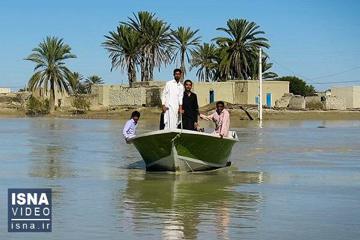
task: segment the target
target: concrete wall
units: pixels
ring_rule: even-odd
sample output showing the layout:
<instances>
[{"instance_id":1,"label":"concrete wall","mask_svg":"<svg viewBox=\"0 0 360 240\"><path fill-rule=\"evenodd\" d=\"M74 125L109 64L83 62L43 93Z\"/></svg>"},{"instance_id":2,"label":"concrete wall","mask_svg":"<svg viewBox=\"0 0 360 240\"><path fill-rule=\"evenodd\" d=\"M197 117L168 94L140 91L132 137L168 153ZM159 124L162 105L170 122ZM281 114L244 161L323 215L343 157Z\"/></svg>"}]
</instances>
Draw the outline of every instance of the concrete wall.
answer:
<instances>
[{"instance_id":1,"label":"concrete wall","mask_svg":"<svg viewBox=\"0 0 360 240\"><path fill-rule=\"evenodd\" d=\"M20 92L18 93L0 93L0 108L3 109L20 109L25 107L26 103L29 98L31 94L32 93L26 92Z\"/></svg>"},{"instance_id":2,"label":"concrete wall","mask_svg":"<svg viewBox=\"0 0 360 240\"><path fill-rule=\"evenodd\" d=\"M335 87L331 88L331 94L332 96L336 96L344 99L345 101L346 108L360 108L360 86L351 86L349 87Z\"/></svg>"},{"instance_id":3,"label":"concrete wall","mask_svg":"<svg viewBox=\"0 0 360 240\"><path fill-rule=\"evenodd\" d=\"M289 93L289 82L285 81L264 81L263 88L263 100L264 104L266 101L266 95L267 93L271 93L272 95L271 107L275 106L275 104L276 100L281 99L282 96Z\"/></svg>"},{"instance_id":4,"label":"concrete wall","mask_svg":"<svg viewBox=\"0 0 360 240\"><path fill-rule=\"evenodd\" d=\"M142 87L139 83L138 87L129 88L128 86L122 85L92 85L92 95L96 96L94 100L91 100L92 104L98 105L98 107L119 106L123 105L146 106L161 106L161 95L162 87L156 87L156 84L152 87Z\"/></svg>"},{"instance_id":5,"label":"concrete wall","mask_svg":"<svg viewBox=\"0 0 360 240\"><path fill-rule=\"evenodd\" d=\"M56 91L55 94L55 106L58 106L60 101L60 105L63 106L64 106L64 102L66 106L67 104L68 106L67 99L69 98L69 94L64 91L65 92ZM42 88L39 88L32 92L32 94L36 97L43 97L49 99L50 97L50 91L46 91Z\"/></svg>"},{"instance_id":6,"label":"concrete wall","mask_svg":"<svg viewBox=\"0 0 360 240\"><path fill-rule=\"evenodd\" d=\"M132 89L125 85L94 85L92 88L92 94L97 95L98 103L101 106L134 105L159 106L161 103L160 96L165 83L164 81L155 81L151 83L136 83ZM238 81L214 82L194 82L193 87L193 91L197 94L199 106L204 106L210 103L210 91L214 91L214 100L215 102L220 100L235 104L256 104L255 99L258 94L258 86L259 82L255 80L236 80ZM272 93L272 106L275 106L275 101L281 98L284 94L289 93L289 83L282 81L264 81L263 88L263 102L266 106L266 93Z\"/></svg>"},{"instance_id":7,"label":"concrete wall","mask_svg":"<svg viewBox=\"0 0 360 240\"><path fill-rule=\"evenodd\" d=\"M313 110L320 110L324 109L324 104L321 100L321 96L309 96L305 97L305 105L306 109Z\"/></svg>"},{"instance_id":8,"label":"concrete wall","mask_svg":"<svg viewBox=\"0 0 360 240\"><path fill-rule=\"evenodd\" d=\"M146 103L146 89L141 87L137 88L130 88L117 85L111 85L109 89L109 105L111 106L124 105L134 105L138 106L145 105Z\"/></svg>"},{"instance_id":9,"label":"concrete wall","mask_svg":"<svg viewBox=\"0 0 360 240\"><path fill-rule=\"evenodd\" d=\"M195 82L193 85L193 91L197 94L198 102L198 103L200 107L206 105L210 103L210 91L214 91L214 100L215 102L220 100L232 103L234 103L235 87L235 86L234 82L228 81L230 82Z\"/></svg>"},{"instance_id":10,"label":"concrete wall","mask_svg":"<svg viewBox=\"0 0 360 240\"><path fill-rule=\"evenodd\" d=\"M293 95L295 96L292 96L289 102L289 109L298 110L306 109L305 108L305 98L303 96L297 95Z\"/></svg>"},{"instance_id":11,"label":"concrete wall","mask_svg":"<svg viewBox=\"0 0 360 240\"><path fill-rule=\"evenodd\" d=\"M360 86L354 86L353 89L354 90L353 93L354 94L353 97L353 108L360 108Z\"/></svg>"},{"instance_id":12,"label":"concrete wall","mask_svg":"<svg viewBox=\"0 0 360 240\"><path fill-rule=\"evenodd\" d=\"M222 100L230 103L237 104L256 104L256 96L258 96L259 88L259 81L255 80L234 80L236 81L216 82L205 83L203 82L195 82L193 88L194 92L198 95L199 106L203 106L210 103L210 91L213 90L215 97L215 101ZM281 81L263 81L263 104L266 105L266 96L268 92L272 94L271 108L275 105L275 101L281 98L284 94L289 93L289 82Z\"/></svg>"},{"instance_id":13,"label":"concrete wall","mask_svg":"<svg viewBox=\"0 0 360 240\"><path fill-rule=\"evenodd\" d=\"M101 106L99 106L98 101L98 96L94 94L82 94L83 97L90 102L90 109L93 110L97 110L101 109ZM75 100L75 96L71 95L72 96L67 96L62 98L61 103L61 108L73 108L73 101Z\"/></svg>"},{"instance_id":14,"label":"concrete wall","mask_svg":"<svg viewBox=\"0 0 360 240\"><path fill-rule=\"evenodd\" d=\"M233 103L237 104L241 104L248 103L248 91L249 87L247 81L235 81L235 93L236 93L234 97L234 101Z\"/></svg>"},{"instance_id":15,"label":"concrete wall","mask_svg":"<svg viewBox=\"0 0 360 240\"><path fill-rule=\"evenodd\" d=\"M166 81L146 81L144 82L137 82L133 83L133 87L164 87L166 83Z\"/></svg>"},{"instance_id":16,"label":"concrete wall","mask_svg":"<svg viewBox=\"0 0 360 240\"><path fill-rule=\"evenodd\" d=\"M289 93L289 82L285 81L263 81L263 93L262 97L263 105L266 105L266 97L268 93L271 93L271 107L274 107L275 105L276 100L279 100L285 94ZM256 104L256 97L258 96L259 92L259 81L257 80L249 80L245 82L248 84L247 89L248 93L247 96L247 101L245 102L238 102L241 104Z\"/></svg>"},{"instance_id":17,"label":"concrete wall","mask_svg":"<svg viewBox=\"0 0 360 240\"><path fill-rule=\"evenodd\" d=\"M161 87L151 87L146 89L146 106L153 106L151 107L157 106L161 106L161 96L163 88Z\"/></svg>"},{"instance_id":18,"label":"concrete wall","mask_svg":"<svg viewBox=\"0 0 360 240\"><path fill-rule=\"evenodd\" d=\"M109 106L109 92L110 88L109 85L92 85L91 90L91 92L92 94L97 96L97 105L105 107Z\"/></svg>"},{"instance_id":19,"label":"concrete wall","mask_svg":"<svg viewBox=\"0 0 360 240\"><path fill-rule=\"evenodd\" d=\"M324 106L325 110L345 110L346 108L346 102L344 98L336 96L327 96L325 101Z\"/></svg>"},{"instance_id":20,"label":"concrete wall","mask_svg":"<svg viewBox=\"0 0 360 240\"><path fill-rule=\"evenodd\" d=\"M10 88L0 88L0 94L6 93L10 93L11 92Z\"/></svg>"},{"instance_id":21,"label":"concrete wall","mask_svg":"<svg viewBox=\"0 0 360 240\"><path fill-rule=\"evenodd\" d=\"M291 93L287 93L279 99L275 101L275 107L280 109L284 109L289 107L289 104L291 99L294 95Z\"/></svg>"}]
</instances>

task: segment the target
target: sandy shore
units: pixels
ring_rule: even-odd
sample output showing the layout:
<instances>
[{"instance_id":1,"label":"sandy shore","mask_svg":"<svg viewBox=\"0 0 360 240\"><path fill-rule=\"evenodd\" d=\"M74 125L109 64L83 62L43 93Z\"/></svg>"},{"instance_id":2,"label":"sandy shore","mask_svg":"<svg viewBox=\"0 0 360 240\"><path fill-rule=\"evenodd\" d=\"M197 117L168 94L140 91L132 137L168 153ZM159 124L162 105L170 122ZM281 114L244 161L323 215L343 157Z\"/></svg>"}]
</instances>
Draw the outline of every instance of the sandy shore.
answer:
<instances>
[{"instance_id":1,"label":"sandy shore","mask_svg":"<svg viewBox=\"0 0 360 240\"><path fill-rule=\"evenodd\" d=\"M309 110L305 111L285 110L279 110L265 109L263 115L264 120L360 120L360 111L341 111L335 110L329 111ZM125 108L111 111L105 110L88 111L86 114L75 114L70 111L60 111L44 116L45 117L80 119L127 119L135 108ZM246 120L257 119L257 111L254 109L249 109L246 114L242 109L230 109L232 119L241 120ZM140 111L142 119L158 119L161 112L160 108L144 107L136 108L136 110ZM22 111L8 111L0 110L0 118L29 117ZM207 109L201 109L202 114L213 111L213 109L205 108Z\"/></svg>"}]
</instances>

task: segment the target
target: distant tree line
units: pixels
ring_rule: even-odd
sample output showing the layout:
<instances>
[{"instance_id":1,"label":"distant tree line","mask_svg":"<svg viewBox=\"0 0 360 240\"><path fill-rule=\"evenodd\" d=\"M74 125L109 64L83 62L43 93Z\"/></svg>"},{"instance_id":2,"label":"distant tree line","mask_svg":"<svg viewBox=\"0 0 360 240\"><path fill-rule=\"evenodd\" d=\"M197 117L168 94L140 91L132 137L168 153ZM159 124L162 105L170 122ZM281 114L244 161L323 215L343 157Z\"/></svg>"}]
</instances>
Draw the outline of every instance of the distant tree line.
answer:
<instances>
[{"instance_id":1,"label":"distant tree line","mask_svg":"<svg viewBox=\"0 0 360 240\"><path fill-rule=\"evenodd\" d=\"M128 80L130 86L138 80L136 72L140 73L139 81L150 81L154 79L154 70L172 63L178 64L182 70L184 78L188 70L196 69L196 75L199 81L222 81L240 79L258 79L259 48L265 49L262 59L263 79L270 79L276 78L277 74L271 71L272 64L266 51L270 46L268 39L264 37L264 33L256 23L241 19L229 19L224 27L216 28L224 35L213 38L211 42L201 42L198 29L182 26L173 29L167 22L161 19L153 13L145 11L140 11L127 19L127 21L121 21L114 31L110 31L101 45L107 50L111 63L111 70L119 69L127 72ZM60 38L54 37L47 37L24 59L35 63L34 73L28 82L28 90L33 91L40 89L49 94L49 104L50 112L54 111L55 105L55 97L58 92L71 94L77 96L90 93L93 84L103 84L102 78L94 74L85 79L80 73L71 71L66 65L66 61L77 57L71 51L71 47ZM295 77L286 77L277 79L290 81L290 91L295 94L310 95L315 92L314 87ZM34 105L38 104L34 100Z\"/></svg>"},{"instance_id":2,"label":"distant tree line","mask_svg":"<svg viewBox=\"0 0 360 240\"><path fill-rule=\"evenodd\" d=\"M102 44L108 52L111 60L111 70L119 68L127 73L130 87L137 79L137 70L140 69L140 81L151 81L154 77L154 68L158 69L171 63L179 63L181 69L183 73L182 79L187 71L186 63L190 65L190 69L197 68L196 74L199 81L221 81L237 79L258 79L258 62L259 57L258 52L260 47L266 49L270 47L268 40L263 35L265 34L256 23L248 21L244 19L228 19L226 27L216 28L225 34L224 36L215 37L211 43L201 43L201 37L198 35L199 29L194 30L189 27L182 26L172 29L168 23L158 17L153 13L145 11L141 11L124 21L120 22L116 29L105 35L105 40ZM263 67L263 78L270 78L277 77L277 74L269 71L273 64L268 62L269 58L265 51L262 59Z\"/></svg>"}]
</instances>

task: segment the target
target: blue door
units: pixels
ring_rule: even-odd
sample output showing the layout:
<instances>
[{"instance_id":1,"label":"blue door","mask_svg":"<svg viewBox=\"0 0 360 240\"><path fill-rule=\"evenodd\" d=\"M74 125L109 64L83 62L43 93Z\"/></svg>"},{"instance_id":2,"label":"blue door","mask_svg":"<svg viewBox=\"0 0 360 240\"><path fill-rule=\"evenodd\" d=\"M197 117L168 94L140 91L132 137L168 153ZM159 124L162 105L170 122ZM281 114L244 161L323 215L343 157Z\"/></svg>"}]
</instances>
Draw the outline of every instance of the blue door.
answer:
<instances>
[{"instance_id":1,"label":"blue door","mask_svg":"<svg viewBox=\"0 0 360 240\"><path fill-rule=\"evenodd\" d=\"M266 103L267 107L271 108L272 104L272 94L271 93L267 93L266 96Z\"/></svg>"},{"instance_id":2,"label":"blue door","mask_svg":"<svg viewBox=\"0 0 360 240\"><path fill-rule=\"evenodd\" d=\"M255 99L255 104L258 105L259 105L259 96L256 96Z\"/></svg>"},{"instance_id":3,"label":"blue door","mask_svg":"<svg viewBox=\"0 0 360 240\"><path fill-rule=\"evenodd\" d=\"M213 103L215 98L214 93L214 91L212 90L210 90L209 95L210 103Z\"/></svg>"}]
</instances>

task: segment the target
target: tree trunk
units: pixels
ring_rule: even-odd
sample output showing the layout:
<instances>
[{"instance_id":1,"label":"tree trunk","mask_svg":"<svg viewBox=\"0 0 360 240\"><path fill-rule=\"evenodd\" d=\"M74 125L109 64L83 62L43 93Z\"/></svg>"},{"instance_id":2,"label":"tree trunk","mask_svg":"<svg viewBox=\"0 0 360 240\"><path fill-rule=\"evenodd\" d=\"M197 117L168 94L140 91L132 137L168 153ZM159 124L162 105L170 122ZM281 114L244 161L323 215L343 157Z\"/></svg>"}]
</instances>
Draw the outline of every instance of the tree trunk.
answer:
<instances>
[{"instance_id":1,"label":"tree trunk","mask_svg":"<svg viewBox=\"0 0 360 240\"><path fill-rule=\"evenodd\" d=\"M149 60L149 67L148 65L149 69L149 76L148 81L152 81L153 79L153 71L155 66L154 66L155 64L154 55L152 52L151 57Z\"/></svg>"},{"instance_id":2,"label":"tree trunk","mask_svg":"<svg viewBox=\"0 0 360 240\"><path fill-rule=\"evenodd\" d=\"M136 80L136 70L133 62L130 62L128 68L128 74L129 86L132 87L133 87L133 84Z\"/></svg>"},{"instance_id":3,"label":"tree trunk","mask_svg":"<svg viewBox=\"0 0 360 240\"><path fill-rule=\"evenodd\" d=\"M144 56L144 74L143 81L148 81L149 79L149 57L147 53L145 58Z\"/></svg>"},{"instance_id":4,"label":"tree trunk","mask_svg":"<svg viewBox=\"0 0 360 240\"><path fill-rule=\"evenodd\" d=\"M50 94L49 105L50 107L49 112L52 113L55 111L55 88L54 83L53 81L49 81L51 82L50 85Z\"/></svg>"},{"instance_id":5,"label":"tree trunk","mask_svg":"<svg viewBox=\"0 0 360 240\"><path fill-rule=\"evenodd\" d=\"M146 60L145 55L143 52L141 55L140 66L141 64L141 82L146 81Z\"/></svg>"},{"instance_id":6,"label":"tree trunk","mask_svg":"<svg viewBox=\"0 0 360 240\"><path fill-rule=\"evenodd\" d=\"M183 81L185 77L186 72L185 65L185 51L183 48L181 51L181 64L180 69L182 73L181 76L181 81Z\"/></svg>"}]
</instances>

